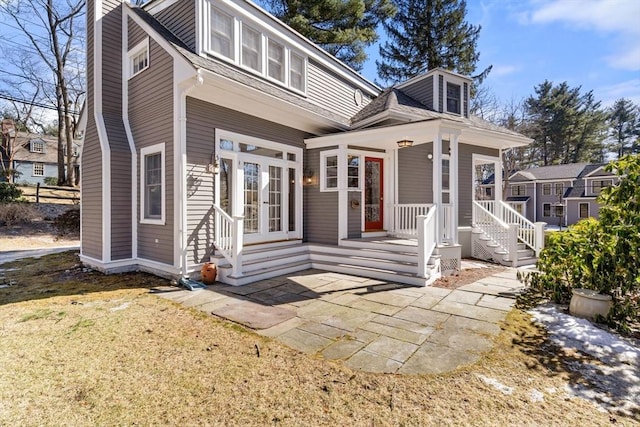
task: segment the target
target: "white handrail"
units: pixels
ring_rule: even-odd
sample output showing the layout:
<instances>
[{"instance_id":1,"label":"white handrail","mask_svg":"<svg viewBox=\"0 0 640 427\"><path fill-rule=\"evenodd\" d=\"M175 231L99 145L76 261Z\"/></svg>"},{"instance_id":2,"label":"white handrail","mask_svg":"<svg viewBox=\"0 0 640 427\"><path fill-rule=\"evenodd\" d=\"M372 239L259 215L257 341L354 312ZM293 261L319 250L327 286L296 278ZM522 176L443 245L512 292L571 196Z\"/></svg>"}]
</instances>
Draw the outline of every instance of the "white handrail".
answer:
<instances>
[{"instance_id":1,"label":"white handrail","mask_svg":"<svg viewBox=\"0 0 640 427\"><path fill-rule=\"evenodd\" d=\"M535 251L536 249L536 241L535 224L530 221L506 203L500 200L498 205L499 209L499 215L497 215L504 223L511 224L516 224L518 227L518 237L522 242Z\"/></svg>"},{"instance_id":2,"label":"white handrail","mask_svg":"<svg viewBox=\"0 0 640 427\"><path fill-rule=\"evenodd\" d=\"M417 218L418 228L418 276L424 278L428 278L427 269L427 264L430 259L437 244L437 233L438 235L436 216L437 206L431 206L428 211L427 215L419 215Z\"/></svg>"},{"instance_id":3,"label":"white handrail","mask_svg":"<svg viewBox=\"0 0 640 427\"><path fill-rule=\"evenodd\" d=\"M243 243L242 239L243 235L243 217L231 217L223 210L218 206L214 205L215 225L215 233L213 242L215 247L225 258L232 265L232 274L237 277L241 275L242 262L241 258Z\"/></svg>"},{"instance_id":4,"label":"white handrail","mask_svg":"<svg viewBox=\"0 0 640 427\"><path fill-rule=\"evenodd\" d=\"M509 226L485 207L487 201L473 201L473 212L474 226L477 227L481 230L504 251L507 253L509 252L509 242L508 235ZM495 206L487 206L490 208Z\"/></svg>"},{"instance_id":5,"label":"white handrail","mask_svg":"<svg viewBox=\"0 0 640 427\"><path fill-rule=\"evenodd\" d=\"M394 204L394 229L393 231L394 235L408 237L416 237L418 234L418 228L417 217L421 215L426 215L433 204Z\"/></svg>"}]
</instances>

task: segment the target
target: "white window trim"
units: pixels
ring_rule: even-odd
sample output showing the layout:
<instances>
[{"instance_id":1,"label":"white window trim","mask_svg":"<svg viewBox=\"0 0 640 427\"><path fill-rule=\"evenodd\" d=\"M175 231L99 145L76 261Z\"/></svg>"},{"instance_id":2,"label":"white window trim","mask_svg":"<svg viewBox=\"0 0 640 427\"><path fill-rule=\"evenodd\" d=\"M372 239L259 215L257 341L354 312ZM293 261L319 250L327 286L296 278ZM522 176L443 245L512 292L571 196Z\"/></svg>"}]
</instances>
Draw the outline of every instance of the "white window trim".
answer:
<instances>
[{"instance_id":1,"label":"white window trim","mask_svg":"<svg viewBox=\"0 0 640 427\"><path fill-rule=\"evenodd\" d=\"M205 2L203 13L204 19L201 37L206 37L202 44L204 53L240 67L245 70L272 83L303 96L307 96L308 80L308 54L295 43L280 34L276 37L272 29L266 27L264 22L260 22L243 15L239 10L230 10L230 7L222 7L216 2L215 7L211 0ZM233 58L227 57L214 51L211 47L210 33L212 8L231 17L234 21L233 30L233 44L232 48ZM261 70L256 70L242 63L242 28L244 24L254 31L258 32L261 38L261 45L260 60ZM272 40L284 47L284 82L280 81L269 76L268 69L268 40ZM291 52L303 59L303 91L290 86L290 56Z\"/></svg>"},{"instance_id":2,"label":"white window trim","mask_svg":"<svg viewBox=\"0 0 640 427\"><path fill-rule=\"evenodd\" d=\"M129 79L130 79L148 69L150 65L149 37L146 37L145 39L136 45L128 51L128 57L129 67L128 65L129 73ZM141 69L134 73L134 68L133 59L138 55L146 50L147 58L147 63L145 67Z\"/></svg>"},{"instance_id":3,"label":"white window trim","mask_svg":"<svg viewBox=\"0 0 640 427\"><path fill-rule=\"evenodd\" d=\"M31 152L36 153L42 154L45 153L45 143L41 141L32 141L31 144ZM35 147L37 145L41 147L41 150L36 150Z\"/></svg>"},{"instance_id":4,"label":"white window trim","mask_svg":"<svg viewBox=\"0 0 640 427\"><path fill-rule=\"evenodd\" d=\"M363 191L364 170L364 166L365 156L361 154L348 151L347 154L347 163L345 166L346 170L345 171L345 175L346 183L345 187L350 191ZM348 170L349 166L348 161L349 156L358 158L358 187L349 187L349 179ZM340 170L340 167L337 168Z\"/></svg>"},{"instance_id":5,"label":"white window trim","mask_svg":"<svg viewBox=\"0 0 640 427\"><path fill-rule=\"evenodd\" d=\"M320 157L320 192L328 192L337 191L340 189L341 185L340 158L338 150L330 150L321 152ZM337 178L336 187L326 188L326 161L327 157L333 157L333 156L337 157Z\"/></svg>"},{"instance_id":6,"label":"white window trim","mask_svg":"<svg viewBox=\"0 0 640 427\"><path fill-rule=\"evenodd\" d=\"M34 162L32 166L32 176L37 177L44 177L45 175L45 164L42 162ZM36 165L42 165L42 174L36 174Z\"/></svg>"},{"instance_id":7,"label":"white window trim","mask_svg":"<svg viewBox=\"0 0 640 427\"><path fill-rule=\"evenodd\" d=\"M551 196L552 194L552 184L550 183L543 183L542 186L542 195L545 196ZM547 187L548 189L548 194L546 191Z\"/></svg>"},{"instance_id":8,"label":"white window trim","mask_svg":"<svg viewBox=\"0 0 640 427\"><path fill-rule=\"evenodd\" d=\"M522 184L515 184L511 185L511 195L516 197L519 196L526 196L526 185ZM523 193L521 194L516 194L515 195L514 190L516 187L522 187L523 189Z\"/></svg>"},{"instance_id":9,"label":"white window trim","mask_svg":"<svg viewBox=\"0 0 640 427\"><path fill-rule=\"evenodd\" d=\"M140 157L139 161L140 167L140 207L140 224L166 225L166 181L165 176L166 172L165 155L165 143L161 143L146 147L140 149ZM146 191L145 187L146 175L146 167L145 156L154 154L161 153L161 218L145 218L145 201Z\"/></svg>"},{"instance_id":10,"label":"white window trim","mask_svg":"<svg viewBox=\"0 0 640 427\"><path fill-rule=\"evenodd\" d=\"M582 219L591 217L590 212L590 203L586 202L579 202L578 205L578 219ZM587 215L586 217L582 217L580 214L581 210L581 205L586 205L587 207Z\"/></svg>"},{"instance_id":11,"label":"white window trim","mask_svg":"<svg viewBox=\"0 0 640 427\"><path fill-rule=\"evenodd\" d=\"M563 196L564 194L564 183L556 183L554 189L555 190L554 193L555 196ZM562 189L561 190L560 193L558 193L558 188Z\"/></svg>"},{"instance_id":12,"label":"white window trim","mask_svg":"<svg viewBox=\"0 0 640 427\"><path fill-rule=\"evenodd\" d=\"M463 83L457 83L453 81L445 79L444 80L444 103L443 108L446 113L456 115L463 116L463 89L464 87ZM448 85L455 85L459 87L459 96L458 101L459 111L457 112L448 110Z\"/></svg>"}]
</instances>

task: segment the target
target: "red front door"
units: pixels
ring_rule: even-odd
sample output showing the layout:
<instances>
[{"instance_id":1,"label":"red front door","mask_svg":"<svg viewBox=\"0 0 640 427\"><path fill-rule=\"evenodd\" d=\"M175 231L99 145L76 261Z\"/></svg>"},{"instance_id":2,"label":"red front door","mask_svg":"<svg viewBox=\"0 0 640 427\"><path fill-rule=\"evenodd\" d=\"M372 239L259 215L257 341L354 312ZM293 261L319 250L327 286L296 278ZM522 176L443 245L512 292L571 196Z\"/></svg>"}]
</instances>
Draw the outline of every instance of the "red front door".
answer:
<instances>
[{"instance_id":1,"label":"red front door","mask_svg":"<svg viewBox=\"0 0 640 427\"><path fill-rule=\"evenodd\" d=\"M365 215L365 231L383 230L383 208L384 204L383 183L383 159L379 158L372 158L366 157L365 160Z\"/></svg>"}]
</instances>

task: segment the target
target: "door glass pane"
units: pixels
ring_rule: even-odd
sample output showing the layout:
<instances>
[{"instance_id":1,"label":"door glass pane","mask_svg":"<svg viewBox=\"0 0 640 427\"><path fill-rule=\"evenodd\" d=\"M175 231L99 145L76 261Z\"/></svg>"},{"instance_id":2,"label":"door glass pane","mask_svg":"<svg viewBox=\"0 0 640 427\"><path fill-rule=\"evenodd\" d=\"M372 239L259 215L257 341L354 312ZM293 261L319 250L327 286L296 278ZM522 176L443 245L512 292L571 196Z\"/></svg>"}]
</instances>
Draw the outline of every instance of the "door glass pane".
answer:
<instances>
[{"instance_id":1,"label":"door glass pane","mask_svg":"<svg viewBox=\"0 0 640 427\"><path fill-rule=\"evenodd\" d=\"M268 190L269 194L269 232L282 231L282 169L279 167L269 166L269 186Z\"/></svg>"},{"instance_id":2,"label":"door glass pane","mask_svg":"<svg viewBox=\"0 0 640 427\"><path fill-rule=\"evenodd\" d=\"M244 232L247 234L259 232L259 191L260 165L253 163L244 163Z\"/></svg>"},{"instance_id":3,"label":"door glass pane","mask_svg":"<svg viewBox=\"0 0 640 427\"><path fill-rule=\"evenodd\" d=\"M365 169L366 180L365 201L365 222L374 222L381 221L380 203L381 201L381 190L380 186L381 182L380 175L380 163L367 161Z\"/></svg>"},{"instance_id":4,"label":"door glass pane","mask_svg":"<svg viewBox=\"0 0 640 427\"><path fill-rule=\"evenodd\" d=\"M295 192L296 186L295 180L296 176L296 169L292 168L289 168L289 196L288 200L289 204L288 208L289 216L289 231L295 231L296 217L295 213L296 203L296 196Z\"/></svg>"},{"instance_id":5,"label":"door glass pane","mask_svg":"<svg viewBox=\"0 0 640 427\"><path fill-rule=\"evenodd\" d=\"M450 163L449 159L443 159L442 162L442 189L447 191L450 187Z\"/></svg>"},{"instance_id":6,"label":"door glass pane","mask_svg":"<svg viewBox=\"0 0 640 427\"><path fill-rule=\"evenodd\" d=\"M220 206L227 214L232 215L232 206L233 182L232 163L231 159L221 158L220 161Z\"/></svg>"}]
</instances>

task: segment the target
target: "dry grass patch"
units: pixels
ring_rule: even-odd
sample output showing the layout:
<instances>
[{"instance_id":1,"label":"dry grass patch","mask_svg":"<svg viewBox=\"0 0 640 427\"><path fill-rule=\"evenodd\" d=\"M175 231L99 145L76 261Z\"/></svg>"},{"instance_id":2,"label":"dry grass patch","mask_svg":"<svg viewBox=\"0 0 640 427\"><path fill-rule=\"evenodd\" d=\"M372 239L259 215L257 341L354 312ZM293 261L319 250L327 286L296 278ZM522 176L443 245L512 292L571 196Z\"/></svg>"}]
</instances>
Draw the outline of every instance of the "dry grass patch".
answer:
<instances>
[{"instance_id":1,"label":"dry grass patch","mask_svg":"<svg viewBox=\"0 0 640 427\"><path fill-rule=\"evenodd\" d=\"M81 270L73 254L65 253L30 262L13 263L19 270L4 273L17 284L0 290L0 425L261 425L348 425L363 426L452 424L457 425L609 425L611 416L598 410L592 403L566 395L563 388L572 378L545 345L545 338L520 311L512 312L493 350L475 366L446 375L432 376L379 375L352 371L339 364L301 354L238 326L186 308L151 294L148 290L167 281L143 274L105 276ZM513 389L512 394L504 394L481 378L492 378ZM633 424L632 419L615 416L619 424ZM543 396L540 402L530 397L534 388Z\"/></svg>"},{"instance_id":2,"label":"dry grass patch","mask_svg":"<svg viewBox=\"0 0 640 427\"><path fill-rule=\"evenodd\" d=\"M0 225L12 225L30 222L37 218L39 215L37 210L31 205L27 203L2 203L0 206Z\"/></svg>"}]
</instances>

